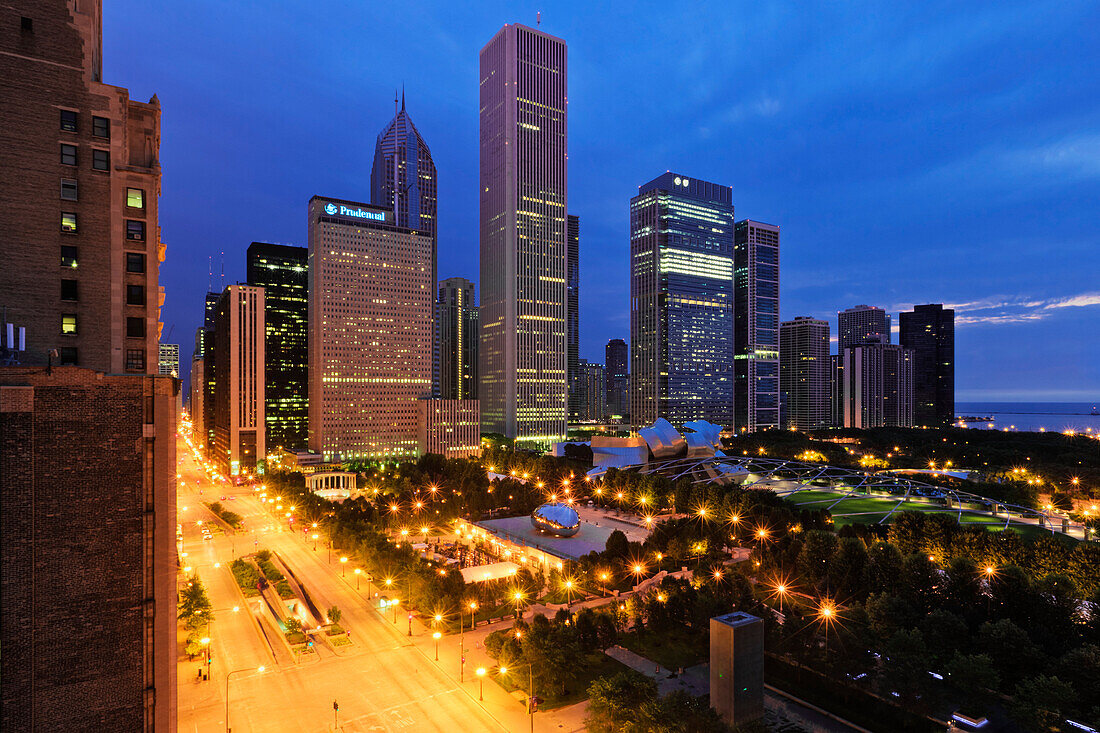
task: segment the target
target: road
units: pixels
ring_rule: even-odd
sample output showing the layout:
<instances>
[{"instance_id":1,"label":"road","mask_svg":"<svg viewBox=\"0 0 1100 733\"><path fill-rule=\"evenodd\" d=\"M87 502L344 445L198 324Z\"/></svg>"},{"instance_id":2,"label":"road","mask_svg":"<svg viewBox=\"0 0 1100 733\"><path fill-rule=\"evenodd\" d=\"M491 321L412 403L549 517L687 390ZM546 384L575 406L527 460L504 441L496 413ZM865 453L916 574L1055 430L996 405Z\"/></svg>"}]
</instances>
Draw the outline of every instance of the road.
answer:
<instances>
[{"instance_id":1,"label":"road","mask_svg":"<svg viewBox=\"0 0 1100 733\"><path fill-rule=\"evenodd\" d=\"M492 681L484 680L484 701L479 701L479 682L473 668L492 663L478 650L469 650L464 684L457 681L460 664L457 637L445 637L439 648L440 662L435 662L431 631L414 623L414 637L407 636L408 622L399 611L397 624L368 606L366 582L357 591L351 567L343 578L338 562L330 563L324 545L317 550L276 521L247 487L214 486L181 439L178 452L179 520L184 528L184 564L197 573L207 587L216 615L209 633L213 657L209 681L199 681L197 674L203 663L182 657L179 672L179 730L184 731L226 730L226 675L229 670L230 721L236 733L271 731L528 731L529 722L523 706ZM269 625L266 639L259 622L257 598L246 602L228 568L232 558L265 548L277 554L288 564L322 610L335 605L342 610L341 626L350 631L352 644L334 649L323 643L297 661ZM198 522L215 523L202 502L218 501L244 517L244 531L215 533L212 540L204 540ZM556 718L536 716L535 730L579 731L583 709L560 713Z\"/></svg>"}]
</instances>

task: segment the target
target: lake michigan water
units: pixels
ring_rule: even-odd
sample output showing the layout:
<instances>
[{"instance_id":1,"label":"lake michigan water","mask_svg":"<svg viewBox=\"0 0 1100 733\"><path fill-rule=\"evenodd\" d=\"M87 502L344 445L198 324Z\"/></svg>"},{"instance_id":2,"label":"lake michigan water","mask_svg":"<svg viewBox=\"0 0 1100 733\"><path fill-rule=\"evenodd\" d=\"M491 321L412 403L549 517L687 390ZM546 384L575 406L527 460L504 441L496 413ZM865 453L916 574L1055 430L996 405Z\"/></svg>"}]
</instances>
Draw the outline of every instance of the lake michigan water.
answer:
<instances>
[{"instance_id":1,"label":"lake michigan water","mask_svg":"<svg viewBox=\"0 0 1100 733\"><path fill-rule=\"evenodd\" d=\"M1100 413L1100 402L1090 403L1034 402L956 402L955 411L956 416L993 417L993 429L1001 430L1007 428L1019 431L1055 431L1060 432L1070 429L1080 432L1100 433ZM967 425L972 428L990 429L988 422L972 422Z\"/></svg>"}]
</instances>

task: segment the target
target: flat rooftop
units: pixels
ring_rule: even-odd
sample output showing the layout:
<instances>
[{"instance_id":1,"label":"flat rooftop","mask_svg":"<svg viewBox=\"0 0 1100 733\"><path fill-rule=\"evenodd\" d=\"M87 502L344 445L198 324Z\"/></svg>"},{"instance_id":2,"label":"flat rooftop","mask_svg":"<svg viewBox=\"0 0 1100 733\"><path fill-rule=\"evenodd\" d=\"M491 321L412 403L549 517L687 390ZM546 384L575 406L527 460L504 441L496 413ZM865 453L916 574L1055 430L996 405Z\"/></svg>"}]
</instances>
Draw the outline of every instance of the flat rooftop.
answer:
<instances>
[{"instance_id":1,"label":"flat rooftop","mask_svg":"<svg viewBox=\"0 0 1100 733\"><path fill-rule=\"evenodd\" d=\"M614 528L594 525L582 520L578 533L571 537L558 537L533 528L529 515L476 522L476 526L499 537L520 545L534 548L563 559L576 560L592 551L603 552L606 548L606 543Z\"/></svg>"},{"instance_id":2,"label":"flat rooftop","mask_svg":"<svg viewBox=\"0 0 1100 733\"><path fill-rule=\"evenodd\" d=\"M760 618L744 612L739 611L712 618L713 620L731 627L736 627L760 621Z\"/></svg>"}]
</instances>

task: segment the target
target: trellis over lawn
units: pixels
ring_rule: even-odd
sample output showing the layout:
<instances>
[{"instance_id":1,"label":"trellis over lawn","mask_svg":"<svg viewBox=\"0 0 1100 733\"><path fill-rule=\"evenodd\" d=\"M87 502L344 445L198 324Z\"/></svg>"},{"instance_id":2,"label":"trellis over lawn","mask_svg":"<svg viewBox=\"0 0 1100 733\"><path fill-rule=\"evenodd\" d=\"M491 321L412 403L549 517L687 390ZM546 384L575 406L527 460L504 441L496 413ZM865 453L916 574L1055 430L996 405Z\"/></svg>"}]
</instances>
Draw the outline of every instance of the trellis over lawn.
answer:
<instances>
[{"instance_id":1,"label":"trellis over lawn","mask_svg":"<svg viewBox=\"0 0 1100 733\"><path fill-rule=\"evenodd\" d=\"M681 458L622 467L618 470L661 475L675 482L686 477L694 484L738 485L744 488L769 489L801 506L828 509L834 518L863 522L888 523L895 512L911 510L953 514L960 523L993 524L1007 528L1013 523L1061 533L1078 538L1085 538L1085 527L1051 510L1034 509L951 488L932 485L888 472L869 472L816 463L752 456L716 456L703 458ZM594 471L589 474L593 479L602 475L604 471ZM845 506L857 510L845 513Z\"/></svg>"}]
</instances>

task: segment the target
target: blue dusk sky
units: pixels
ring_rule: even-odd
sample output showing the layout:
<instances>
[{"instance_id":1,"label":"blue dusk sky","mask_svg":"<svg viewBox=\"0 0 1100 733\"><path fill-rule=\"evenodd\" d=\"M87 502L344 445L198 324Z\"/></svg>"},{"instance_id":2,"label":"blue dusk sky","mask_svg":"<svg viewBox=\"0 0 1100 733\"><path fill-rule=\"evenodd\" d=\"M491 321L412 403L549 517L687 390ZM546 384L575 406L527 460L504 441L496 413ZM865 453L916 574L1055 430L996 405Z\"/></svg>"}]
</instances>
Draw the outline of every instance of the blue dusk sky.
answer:
<instances>
[{"instance_id":1,"label":"blue dusk sky","mask_svg":"<svg viewBox=\"0 0 1100 733\"><path fill-rule=\"evenodd\" d=\"M202 315L210 255L217 273L223 251L226 283L244 279L246 246L253 240L306 245L307 201L314 194L366 201L376 135L393 115L394 89L405 86L408 111L431 148L439 172L439 275L478 278L478 52L504 22L532 24L542 10L542 29L569 42L569 211L581 217L581 356L602 363L606 340L629 335L628 203L639 185L667 170L732 186L736 215L781 225L781 315L827 318L835 335L837 310L866 302L896 312L915 303L944 302L956 308L957 400L1100 400L1100 135L1100 4L1073 0L980 3L622 2L267 2L104 0L104 79L144 101L156 92L163 108L161 226L169 257L162 267L165 330L187 356Z\"/></svg>"}]
</instances>

